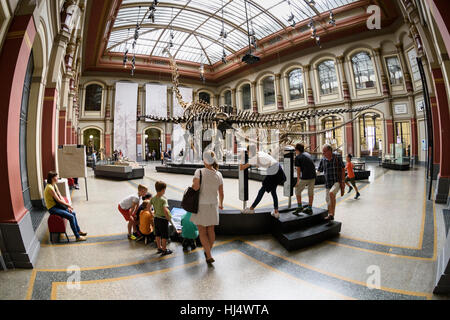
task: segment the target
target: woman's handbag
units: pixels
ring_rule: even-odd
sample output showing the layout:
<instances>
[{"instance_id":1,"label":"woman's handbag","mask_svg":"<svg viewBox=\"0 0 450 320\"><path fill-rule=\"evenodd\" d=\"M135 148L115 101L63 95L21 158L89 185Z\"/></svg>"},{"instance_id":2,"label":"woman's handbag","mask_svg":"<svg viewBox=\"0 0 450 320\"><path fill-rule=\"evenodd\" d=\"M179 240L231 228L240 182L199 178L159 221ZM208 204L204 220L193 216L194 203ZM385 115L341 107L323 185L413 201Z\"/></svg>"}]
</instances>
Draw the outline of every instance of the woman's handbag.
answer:
<instances>
[{"instance_id":1,"label":"woman's handbag","mask_svg":"<svg viewBox=\"0 0 450 320\"><path fill-rule=\"evenodd\" d=\"M198 213L199 199L200 193L200 189L197 191L192 188L193 187L189 187L185 190L181 204L181 207L188 212L190 212L194 214ZM200 186L201 188L202 178L202 172L200 169Z\"/></svg>"}]
</instances>

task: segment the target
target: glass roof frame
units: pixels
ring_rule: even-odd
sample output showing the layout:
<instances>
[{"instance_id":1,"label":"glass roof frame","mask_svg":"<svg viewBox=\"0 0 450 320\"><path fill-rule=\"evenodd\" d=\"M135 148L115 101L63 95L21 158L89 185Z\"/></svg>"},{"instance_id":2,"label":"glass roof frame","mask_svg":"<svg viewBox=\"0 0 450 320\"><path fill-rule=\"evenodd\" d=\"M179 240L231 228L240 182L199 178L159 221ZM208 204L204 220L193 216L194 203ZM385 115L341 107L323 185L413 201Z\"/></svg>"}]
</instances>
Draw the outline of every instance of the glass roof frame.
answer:
<instances>
[{"instance_id":1,"label":"glass roof frame","mask_svg":"<svg viewBox=\"0 0 450 320\"><path fill-rule=\"evenodd\" d=\"M105 52L124 53L128 47L130 53L155 57L168 57L162 50L169 45L171 31L174 36L171 52L175 59L212 65L220 61L224 50L227 57L248 46L247 22L245 18L245 0L167 0L159 1L155 13L155 24L148 20L149 7L154 1L142 0L123 0L111 30ZM282 30L287 30L290 26L289 17L291 9L297 23L304 21L328 11L361 0L315 0L315 6L307 0L290 0L290 7L287 0L247 0L250 27L254 29L256 38L260 40ZM134 51L131 47L137 22L140 24L139 36ZM223 26L228 35L225 41L220 35Z\"/></svg>"}]
</instances>

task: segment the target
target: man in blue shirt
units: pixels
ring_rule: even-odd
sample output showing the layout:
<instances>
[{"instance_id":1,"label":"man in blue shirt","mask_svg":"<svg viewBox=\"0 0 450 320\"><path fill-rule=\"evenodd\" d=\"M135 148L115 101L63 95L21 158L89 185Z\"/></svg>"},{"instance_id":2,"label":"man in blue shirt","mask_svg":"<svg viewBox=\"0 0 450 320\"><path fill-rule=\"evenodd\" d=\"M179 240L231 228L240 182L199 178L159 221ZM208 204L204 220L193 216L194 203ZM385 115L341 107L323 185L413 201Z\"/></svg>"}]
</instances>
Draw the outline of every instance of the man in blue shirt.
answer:
<instances>
[{"instance_id":1,"label":"man in blue shirt","mask_svg":"<svg viewBox=\"0 0 450 320\"><path fill-rule=\"evenodd\" d=\"M345 166L342 160L342 157L337 154L338 153L333 153L332 147L328 144L325 144L323 148L323 158L320 163L318 171L324 173L325 180L326 194L326 201L328 205L328 215L325 219L329 221L335 220L334 219L336 203L336 197L338 193L341 189L345 174Z\"/></svg>"}]
</instances>

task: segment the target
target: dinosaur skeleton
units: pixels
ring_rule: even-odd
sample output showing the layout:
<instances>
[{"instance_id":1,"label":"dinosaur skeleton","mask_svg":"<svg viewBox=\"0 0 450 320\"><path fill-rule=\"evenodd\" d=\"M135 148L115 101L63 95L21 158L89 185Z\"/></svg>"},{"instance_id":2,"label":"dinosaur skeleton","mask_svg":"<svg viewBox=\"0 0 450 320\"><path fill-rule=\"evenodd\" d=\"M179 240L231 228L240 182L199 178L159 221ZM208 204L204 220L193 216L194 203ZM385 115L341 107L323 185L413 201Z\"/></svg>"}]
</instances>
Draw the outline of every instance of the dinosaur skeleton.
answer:
<instances>
[{"instance_id":1,"label":"dinosaur skeleton","mask_svg":"<svg viewBox=\"0 0 450 320\"><path fill-rule=\"evenodd\" d=\"M226 129L234 129L237 136L242 137L239 129L261 128L268 129L275 129L279 130L279 140L269 143L274 144L286 145L291 144L300 137L322 134L338 129L356 120L360 117L361 113L378 105L386 101L386 98L380 101L369 105L350 109L339 108L316 110L309 110L280 113L263 114L246 111L240 111L235 114L231 112L230 107L220 106L213 106L205 101L201 101L189 103L185 102L179 90L179 70L175 60L167 47L164 51L169 55L172 74L173 89L179 104L184 110L183 116L177 117L160 117L152 115L138 116L138 120L144 119L169 123L180 124L184 129L189 130L193 129L194 122L200 121L204 128L218 128L222 131ZM293 128L302 121L308 120L312 118L338 114L341 115L346 113L355 114L350 119L335 127L314 131L297 131Z\"/></svg>"}]
</instances>

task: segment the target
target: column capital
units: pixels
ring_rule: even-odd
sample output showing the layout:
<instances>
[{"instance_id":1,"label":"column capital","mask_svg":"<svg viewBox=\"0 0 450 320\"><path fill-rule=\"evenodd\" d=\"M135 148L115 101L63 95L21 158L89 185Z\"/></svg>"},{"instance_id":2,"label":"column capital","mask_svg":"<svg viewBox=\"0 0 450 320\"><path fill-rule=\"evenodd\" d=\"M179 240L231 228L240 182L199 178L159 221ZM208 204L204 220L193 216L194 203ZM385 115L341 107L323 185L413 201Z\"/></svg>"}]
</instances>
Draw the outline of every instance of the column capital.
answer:
<instances>
[{"instance_id":1,"label":"column capital","mask_svg":"<svg viewBox=\"0 0 450 320\"><path fill-rule=\"evenodd\" d=\"M402 43L399 43L395 44L395 46L397 50L397 52L403 52L403 45Z\"/></svg>"},{"instance_id":2,"label":"column capital","mask_svg":"<svg viewBox=\"0 0 450 320\"><path fill-rule=\"evenodd\" d=\"M376 56L381 56L381 47L378 47L373 49L375 53Z\"/></svg>"}]
</instances>

